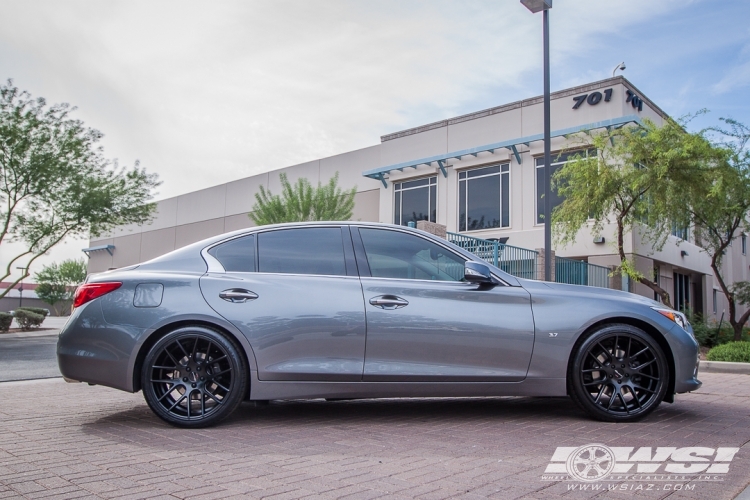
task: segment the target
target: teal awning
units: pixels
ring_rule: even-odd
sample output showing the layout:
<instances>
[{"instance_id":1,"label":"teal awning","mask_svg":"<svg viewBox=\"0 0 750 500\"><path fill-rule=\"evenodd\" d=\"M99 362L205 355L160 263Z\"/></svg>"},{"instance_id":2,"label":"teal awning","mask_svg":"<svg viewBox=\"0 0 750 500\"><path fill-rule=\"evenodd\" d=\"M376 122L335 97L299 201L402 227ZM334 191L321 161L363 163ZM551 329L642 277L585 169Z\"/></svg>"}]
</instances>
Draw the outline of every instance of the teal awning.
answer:
<instances>
[{"instance_id":1,"label":"teal awning","mask_svg":"<svg viewBox=\"0 0 750 500\"><path fill-rule=\"evenodd\" d=\"M428 157L364 171L361 175L374 179L380 180L387 189L386 174L395 170L402 171L407 168L416 168L421 165L431 166L432 163L437 163L443 175L447 177L446 166L446 161L450 159L460 160L465 156L471 155L477 157L479 153L486 152L494 153L497 149L507 149L515 156L517 163L521 163L520 151L516 148L521 145L529 146L530 142L541 141L545 138L543 134L534 135L466 149L445 154ZM630 115L619 118L612 119L554 131L550 132L552 137L566 136L575 133L603 128L611 129L620 127L629 123L642 124L641 119L636 115Z\"/></svg>"}]
</instances>

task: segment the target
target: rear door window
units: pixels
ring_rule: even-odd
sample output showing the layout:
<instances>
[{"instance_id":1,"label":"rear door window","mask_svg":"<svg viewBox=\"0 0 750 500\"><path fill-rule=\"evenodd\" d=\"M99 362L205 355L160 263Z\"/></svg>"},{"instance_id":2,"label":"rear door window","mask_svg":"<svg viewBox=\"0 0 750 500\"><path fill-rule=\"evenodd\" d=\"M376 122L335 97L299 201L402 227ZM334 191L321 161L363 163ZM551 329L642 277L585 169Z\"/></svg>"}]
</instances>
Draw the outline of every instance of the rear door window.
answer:
<instances>
[{"instance_id":1,"label":"rear door window","mask_svg":"<svg viewBox=\"0 0 750 500\"><path fill-rule=\"evenodd\" d=\"M258 252L259 272L272 273L326 275L347 276L341 227L325 227L323 228L297 228L263 232L258 235Z\"/></svg>"}]
</instances>

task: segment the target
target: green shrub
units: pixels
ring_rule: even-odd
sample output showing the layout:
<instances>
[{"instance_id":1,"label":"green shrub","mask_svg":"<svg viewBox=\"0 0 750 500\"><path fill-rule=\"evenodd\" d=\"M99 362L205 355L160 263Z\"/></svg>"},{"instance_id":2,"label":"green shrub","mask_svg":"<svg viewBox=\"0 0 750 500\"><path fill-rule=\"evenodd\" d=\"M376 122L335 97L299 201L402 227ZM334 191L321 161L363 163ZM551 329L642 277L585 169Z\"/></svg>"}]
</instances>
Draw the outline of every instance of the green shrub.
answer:
<instances>
[{"instance_id":1,"label":"green shrub","mask_svg":"<svg viewBox=\"0 0 750 500\"><path fill-rule=\"evenodd\" d=\"M707 355L707 360L712 361L745 362L750 364L750 342L743 341L739 342L729 342L715 347L710 350Z\"/></svg>"},{"instance_id":2,"label":"green shrub","mask_svg":"<svg viewBox=\"0 0 750 500\"><path fill-rule=\"evenodd\" d=\"M7 332L12 324L13 317L10 313L0 312L0 332Z\"/></svg>"},{"instance_id":3,"label":"green shrub","mask_svg":"<svg viewBox=\"0 0 750 500\"><path fill-rule=\"evenodd\" d=\"M26 331L37 328L41 325L45 318L44 315L35 313L24 309L15 309L15 318L18 323L20 328L24 331Z\"/></svg>"},{"instance_id":4,"label":"green shrub","mask_svg":"<svg viewBox=\"0 0 750 500\"><path fill-rule=\"evenodd\" d=\"M721 327L719 330L719 323L715 321L705 322L700 315L693 314L689 311L685 311L693 328L694 334L696 339L701 346L711 348L734 340L734 332L730 324L726 320L721 322ZM750 329L743 328L742 341L750 341Z\"/></svg>"},{"instance_id":5,"label":"green shrub","mask_svg":"<svg viewBox=\"0 0 750 500\"><path fill-rule=\"evenodd\" d=\"M20 307L16 310L23 310L31 312L37 314L39 314L45 317L49 314L49 310L45 308L31 307Z\"/></svg>"}]
</instances>

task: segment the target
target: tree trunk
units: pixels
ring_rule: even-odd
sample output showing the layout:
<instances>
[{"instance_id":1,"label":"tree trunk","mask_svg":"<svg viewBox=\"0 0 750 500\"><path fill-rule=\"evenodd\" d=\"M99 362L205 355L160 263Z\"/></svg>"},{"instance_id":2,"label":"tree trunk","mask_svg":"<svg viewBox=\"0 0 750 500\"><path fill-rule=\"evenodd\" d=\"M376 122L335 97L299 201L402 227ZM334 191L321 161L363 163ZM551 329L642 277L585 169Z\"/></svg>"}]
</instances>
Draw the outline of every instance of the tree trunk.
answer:
<instances>
[{"instance_id":1,"label":"tree trunk","mask_svg":"<svg viewBox=\"0 0 750 500\"><path fill-rule=\"evenodd\" d=\"M672 308L672 307L669 295L667 291L663 289L654 282L644 277L640 277L637 281L645 285L658 294L665 306ZM624 250L624 230L623 215L617 218L617 247L619 256L621 260L621 264L626 262L627 260ZM620 268L620 272L622 276L622 266Z\"/></svg>"},{"instance_id":2,"label":"tree trunk","mask_svg":"<svg viewBox=\"0 0 750 500\"><path fill-rule=\"evenodd\" d=\"M742 337L743 325L739 323L738 324L734 324L732 325L734 332L734 336L733 340L736 341L741 341Z\"/></svg>"},{"instance_id":3,"label":"tree trunk","mask_svg":"<svg viewBox=\"0 0 750 500\"><path fill-rule=\"evenodd\" d=\"M742 332L742 327L750 315L750 311L746 312L740 319L739 322L736 318L736 301L735 296L729 289L720 273L717 260L728 245L723 245L719 250L712 258L711 263L711 269L713 270L715 278L726 297L728 302L728 320L734 331L734 340L738 341L741 340Z\"/></svg>"}]
</instances>

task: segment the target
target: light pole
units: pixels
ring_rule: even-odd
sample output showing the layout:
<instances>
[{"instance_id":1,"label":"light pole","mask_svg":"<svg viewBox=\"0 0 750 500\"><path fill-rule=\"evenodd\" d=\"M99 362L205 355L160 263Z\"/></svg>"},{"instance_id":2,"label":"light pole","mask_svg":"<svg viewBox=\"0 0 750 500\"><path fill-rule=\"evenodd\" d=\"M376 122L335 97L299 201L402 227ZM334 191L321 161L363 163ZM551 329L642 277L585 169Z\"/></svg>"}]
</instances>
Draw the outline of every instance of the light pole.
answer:
<instances>
[{"instance_id":1,"label":"light pole","mask_svg":"<svg viewBox=\"0 0 750 500\"><path fill-rule=\"evenodd\" d=\"M549 41L549 29L548 12L552 7L552 0L520 0L523 5L533 13L543 11L543 36L544 58L544 241L544 280L550 282L551 278L551 192L551 157L550 153L551 143L550 137L551 133L550 122L550 84Z\"/></svg>"},{"instance_id":2,"label":"light pole","mask_svg":"<svg viewBox=\"0 0 750 500\"><path fill-rule=\"evenodd\" d=\"M18 269L22 270L22 276L20 284L18 289L19 291L19 308L23 307L22 306L23 281L26 276L26 272L28 269L28 267L17 266L17 270Z\"/></svg>"},{"instance_id":3,"label":"light pole","mask_svg":"<svg viewBox=\"0 0 750 500\"><path fill-rule=\"evenodd\" d=\"M622 71L626 70L626 66L624 62L621 62L621 63L617 65L613 71L612 76L614 77L616 72L618 69Z\"/></svg>"}]
</instances>

